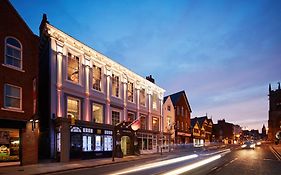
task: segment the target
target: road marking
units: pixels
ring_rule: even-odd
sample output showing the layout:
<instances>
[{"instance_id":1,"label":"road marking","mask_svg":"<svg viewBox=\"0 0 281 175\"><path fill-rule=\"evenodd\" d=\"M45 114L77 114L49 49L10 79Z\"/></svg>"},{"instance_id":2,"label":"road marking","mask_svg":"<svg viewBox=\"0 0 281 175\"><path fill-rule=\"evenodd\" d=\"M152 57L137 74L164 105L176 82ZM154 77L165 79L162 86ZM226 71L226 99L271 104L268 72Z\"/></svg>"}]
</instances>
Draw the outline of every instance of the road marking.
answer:
<instances>
[{"instance_id":1,"label":"road marking","mask_svg":"<svg viewBox=\"0 0 281 175\"><path fill-rule=\"evenodd\" d=\"M232 160L229 162L232 163L238 159L239 158L236 158Z\"/></svg>"},{"instance_id":2,"label":"road marking","mask_svg":"<svg viewBox=\"0 0 281 175\"><path fill-rule=\"evenodd\" d=\"M219 167L217 167L216 166L212 168L211 171L213 171Z\"/></svg>"},{"instance_id":3,"label":"road marking","mask_svg":"<svg viewBox=\"0 0 281 175\"><path fill-rule=\"evenodd\" d=\"M223 150L211 153L205 154L199 154L203 156L208 156L220 153L227 153L232 151L229 149L225 149Z\"/></svg>"},{"instance_id":4,"label":"road marking","mask_svg":"<svg viewBox=\"0 0 281 175\"><path fill-rule=\"evenodd\" d=\"M281 156L280 156L278 152L277 154L277 152L271 145L270 148L271 151L278 160L281 161Z\"/></svg>"}]
</instances>

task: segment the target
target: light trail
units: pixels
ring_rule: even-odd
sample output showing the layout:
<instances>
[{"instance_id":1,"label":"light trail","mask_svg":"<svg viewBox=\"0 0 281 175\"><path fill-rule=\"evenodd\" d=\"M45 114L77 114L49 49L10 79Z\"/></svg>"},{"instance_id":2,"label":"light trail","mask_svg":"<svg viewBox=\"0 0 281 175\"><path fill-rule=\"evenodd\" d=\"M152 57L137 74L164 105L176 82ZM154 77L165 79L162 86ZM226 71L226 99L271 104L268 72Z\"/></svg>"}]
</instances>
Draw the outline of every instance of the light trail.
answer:
<instances>
[{"instance_id":1,"label":"light trail","mask_svg":"<svg viewBox=\"0 0 281 175\"><path fill-rule=\"evenodd\" d=\"M175 163L191 159L198 157L198 155L197 154L193 154L191 155L185 156L172 159L162 161L148 164L140 166L129 168L122 171L112 173L112 174L117 175L125 174L130 173L131 173L144 170L158 167L164 166L166 165Z\"/></svg>"},{"instance_id":2,"label":"light trail","mask_svg":"<svg viewBox=\"0 0 281 175\"><path fill-rule=\"evenodd\" d=\"M209 163L218 159L221 158L221 155L216 155L214 156L213 156L209 158L203 160L189 165L173 170L163 174L164 175L178 175L191 170L199 167Z\"/></svg>"}]
</instances>

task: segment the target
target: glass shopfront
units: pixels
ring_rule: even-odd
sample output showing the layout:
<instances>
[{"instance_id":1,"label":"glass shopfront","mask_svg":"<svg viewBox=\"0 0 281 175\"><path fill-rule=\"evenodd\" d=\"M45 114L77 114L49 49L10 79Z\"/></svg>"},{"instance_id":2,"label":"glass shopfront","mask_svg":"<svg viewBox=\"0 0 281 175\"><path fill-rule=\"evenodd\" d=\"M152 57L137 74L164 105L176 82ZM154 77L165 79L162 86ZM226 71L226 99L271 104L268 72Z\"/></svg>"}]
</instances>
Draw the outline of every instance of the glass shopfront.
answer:
<instances>
[{"instance_id":1,"label":"glass shopfront","mask_svg":"<svg viewBox=\"0 0 281 175\"><path fill-rule=\"evenodd\" d=\"M19 131L20 130L16 129L0 128L0 162L15 161L19 161L19 152L20 142Z\"/></svg>"},{"instance_id":2,"label":"glass shopfront","mask_svg":"<svg viewBox=\"0 0 281 175\"><path fill-rule=\"evenodd\" d=\"M97 129L91 128L87 128L75 126L71 126L70 129L70 137L71 135L70 142L70 157L73 158L90 158L106 156L111 156L113 147L113 136L112 138L113 131L111 130ZM60 145L60 133L57 133L57 145Z\"/></svg>"}]
</instances>

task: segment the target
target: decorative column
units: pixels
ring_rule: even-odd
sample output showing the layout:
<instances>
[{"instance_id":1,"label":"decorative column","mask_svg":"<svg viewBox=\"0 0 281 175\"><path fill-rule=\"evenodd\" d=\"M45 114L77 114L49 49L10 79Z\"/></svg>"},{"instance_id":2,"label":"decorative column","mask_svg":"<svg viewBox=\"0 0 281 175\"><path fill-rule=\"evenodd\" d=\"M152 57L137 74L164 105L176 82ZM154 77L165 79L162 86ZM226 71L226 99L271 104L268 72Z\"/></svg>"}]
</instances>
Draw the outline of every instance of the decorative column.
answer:
<instances>
[{"instance_id":1,"label":"decorative column","mask_svg":"<svg viewBox=\"0 0 281 175\"><path fill-rule=\"evenodd\" d=\"M139 102L140 98L140 88L138 80L135 85L136 93L136 102L137 114L137 118L140 118L140 112L139 114L140 104Z\"/></svg>"},{"instance_id":2,"label":"decorative column","mask_svg":"<svg viewBox=\"0 0 281 175\"><path fill-rule=\"evenodd\" d=\"M62 87L62 68L63 52L63 43L58 41L56 42L57 56L57 83L56 81L57 89L56 87L57 93L57 115L55 116L59 117L62 117L62 91L61 93Z\"/></svg>"},{"instance_id":3,"label":"decorative column","mask_svg":"<svg viewBox=\"0 0 281 175\"><path fill-rule=\"evenodd\" d=\"M128 82L127 77L124 73L122 76L123 93L123 103L124 107L123 114L123 121L127 121L127 84Z\"/></svg>"},{"instance_id":4,"label":"decorative column","mask_svg":"<svg viewBox=\"0 0 281 175\"><path fill-rule=\"evenodd\" d=\"M152 130L152 113L151 115L152 111L152 107L151 109L152 105L151 101L152 93L151 87L148 87L147 93L148 99L148 130Z\"/></svg>"},{"instance_id":5,"label":"decorative column","mask_svg":"<svg viewBox=\"0 0 281 175\"><path fill-rule=\"evenodd\" d=\"M111 69L109 65L106 65L105 68L106 68L105 72L106 76L106 114L105 123L107 124L111 124L110 106L111 90L110 91L111 87L111 81L112 73Z\"/></svg>"},{"instance_id":6,"label":"decorative column","mask_svg":"<svg viewBox=\"0 0 281 175\"><path fill-rule=\"evenodd\" d=\"M85 114L85 118L83 118L83 120L88 121L92 120L91 119L90 110L90 102L89 98L90 94L89 90L90 88L90 71L91 65L90 65L91 63L89 59L85 58L84 58L85 74L85 101L84 106Z\"/></svg>"}]
</instances>

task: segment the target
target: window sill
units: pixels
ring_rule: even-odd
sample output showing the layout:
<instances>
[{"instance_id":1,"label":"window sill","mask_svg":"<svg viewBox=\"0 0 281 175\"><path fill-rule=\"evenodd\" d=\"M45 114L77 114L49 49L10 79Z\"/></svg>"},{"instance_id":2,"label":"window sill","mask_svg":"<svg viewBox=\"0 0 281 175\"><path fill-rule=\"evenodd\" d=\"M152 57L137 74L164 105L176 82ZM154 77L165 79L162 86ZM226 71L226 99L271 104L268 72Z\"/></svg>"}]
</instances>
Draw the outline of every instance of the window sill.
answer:
<instances>
[{"instance_id":1,"label":"window sill","mask_svg":"<svg viewBox=\"0 0 281 175\"><path fill-rule=\"evenodd\" d=\"M13 112L24 113L24 111L20 109L17 109L5 108L2 107L1 110Z\"/></svg>"},{"instance_id":2,"label":"window sill","mask_svg":"<svg viewBox=\"0 0 281 175\"><path fill-rule=\"evenodd\" d=\"M111 97L113 97L113 98L121 100L122 98L121 97L117 97L112 95Z\"/></svg>"},{"instance_id":3,"label":"window sill","mask_svg":"<svg viewBox=\"0 0 281 175\"><path fill-rule=\"evenodd\" d=\"M12 69L19 71L24 73L25 71L24 70L10 65L4 64L2 64L2 66Z\"/></svg>"},{"instance_id":4,"label":"window sill","mask_svg":"<svg viewBox=\"0 0 281 175\"><path fill-rule=\"evenodd\" d=\"M67 79L64 81L72 85L76 85L82 87L83 87L81 83L80 82L78 83L75 82Z\"/></svg>"},{"instance_id":5,"label":"window sill","mask_svg":"<svg viewBox=\"0 0 281 175\"><path fill-rule=\"evenodd\" d=\"M93 88L92 87L92 91L97 92L103 94L105 93L102 91L97 90Z\"/></svg>"}]
</instances>

